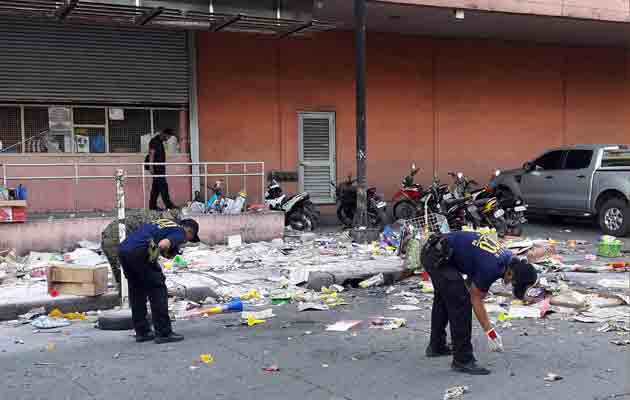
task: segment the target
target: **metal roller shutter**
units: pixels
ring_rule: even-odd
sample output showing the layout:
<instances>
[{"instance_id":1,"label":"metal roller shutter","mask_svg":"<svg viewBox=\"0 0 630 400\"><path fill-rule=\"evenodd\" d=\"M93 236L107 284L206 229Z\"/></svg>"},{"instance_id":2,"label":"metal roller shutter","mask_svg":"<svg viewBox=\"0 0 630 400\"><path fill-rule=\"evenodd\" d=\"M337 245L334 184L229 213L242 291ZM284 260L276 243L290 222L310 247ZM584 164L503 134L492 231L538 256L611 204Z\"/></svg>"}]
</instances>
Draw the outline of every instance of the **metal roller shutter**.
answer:
<instances>
[{"instance_id":1,"label":"metal roller shutter","mask_svg":"<svg viewBox=\"0 0 630 400\"><path fill-rule=\"evenodd\" d=\"M186 33L177 31L138 29L115 26L96 26L85 24L74 25L43 21L0 17L0 102L43 102L69 102L123 104L187 104L189 87L189 64Z\"/></svg>"}]
</instances>

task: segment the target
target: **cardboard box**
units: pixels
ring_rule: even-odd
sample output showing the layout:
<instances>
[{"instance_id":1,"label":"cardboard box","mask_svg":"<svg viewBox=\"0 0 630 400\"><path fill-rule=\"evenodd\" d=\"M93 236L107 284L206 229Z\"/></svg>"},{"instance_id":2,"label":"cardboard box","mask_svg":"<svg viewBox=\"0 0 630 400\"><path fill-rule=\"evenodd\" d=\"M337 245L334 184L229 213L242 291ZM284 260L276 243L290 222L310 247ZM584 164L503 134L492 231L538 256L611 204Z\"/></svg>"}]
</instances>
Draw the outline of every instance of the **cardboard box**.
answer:
<instances>
[{"instance_id":1,"label":"cardboard box","mask_svg":"<svg viewBox=\"0 0 630 400\"><path fill-rule=\"evenodd\" d=\"M84 296L96 296L104 294L107 290L108 278L108 266L87 267L72 265L60 266L51 266L47 268L48 291L49 293L54 290L60 294L66 294Z\"/></svg>"}]
</instances>

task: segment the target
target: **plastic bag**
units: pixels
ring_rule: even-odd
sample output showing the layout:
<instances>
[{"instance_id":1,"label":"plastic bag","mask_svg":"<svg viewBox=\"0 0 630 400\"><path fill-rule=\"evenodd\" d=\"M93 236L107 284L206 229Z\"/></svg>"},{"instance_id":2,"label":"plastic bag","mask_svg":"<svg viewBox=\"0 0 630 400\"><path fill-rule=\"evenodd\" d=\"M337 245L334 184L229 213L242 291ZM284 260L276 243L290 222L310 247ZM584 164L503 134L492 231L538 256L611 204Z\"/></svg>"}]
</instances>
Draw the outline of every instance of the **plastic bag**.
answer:
<instances>
[{"instance_id":1,"label":"plastic bag","mask_svg":"<svg viewBox=\"0 0 630 400\"><path fill-rule=\"evenodd\" d=\"M31 324L34 328L41 329L51 329L63 327L68 326L71 324L69 321L64 318L52 318L48 316L41 316L31 322Z\"/></svg>"}]
</instances>

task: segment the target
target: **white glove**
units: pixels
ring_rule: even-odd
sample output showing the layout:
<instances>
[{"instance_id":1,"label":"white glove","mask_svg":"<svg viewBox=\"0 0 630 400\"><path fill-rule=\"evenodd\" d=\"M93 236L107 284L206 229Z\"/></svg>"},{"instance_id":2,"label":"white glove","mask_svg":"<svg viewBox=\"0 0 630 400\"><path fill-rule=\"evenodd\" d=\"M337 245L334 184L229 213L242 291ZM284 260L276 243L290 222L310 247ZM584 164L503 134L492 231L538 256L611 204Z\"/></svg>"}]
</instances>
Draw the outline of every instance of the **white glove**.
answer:
<instances>
[{"instance_id":1,"label":"white glove","mask_svg":"<svg viewBox=\"0 0 630 400\"><path fill-rule=\"evenodd\" d=\"M495 352L503 352L503 344L501 336L497 333L495 329L494 328L487 332L486 333L486 334L490 351Z\"/></svg>"}]
</instances>

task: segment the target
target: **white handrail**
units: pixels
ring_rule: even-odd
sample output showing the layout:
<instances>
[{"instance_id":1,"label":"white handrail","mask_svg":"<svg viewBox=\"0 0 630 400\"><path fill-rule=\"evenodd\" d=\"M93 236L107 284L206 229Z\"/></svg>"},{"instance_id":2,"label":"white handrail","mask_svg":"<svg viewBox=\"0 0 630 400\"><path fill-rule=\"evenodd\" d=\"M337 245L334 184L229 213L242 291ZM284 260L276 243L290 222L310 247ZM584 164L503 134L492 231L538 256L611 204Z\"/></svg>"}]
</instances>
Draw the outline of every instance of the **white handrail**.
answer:
<instances>
[{"instance_id":1,"label":"white handrail","mask_svg":"<svg viewBox=\"0 0 630 400\"><path fill-rule=\"evenodd\" d=\"M205 198L208 178L223 178L238 177L242 178L243 190L247 191L245 186L247 181L247 177L260 177L262 202L264 199L265 177L265 163L261 161L198 162L146 162L122 162L118 163L110 162L76 162L64 163L23 163L1 162L3 185L8 186L8 181L67 180L73 180L75 189L77 192L81 180L108 179L115 180L116 170L122 167L141 167L142 174L125 174L126 179L142 179L143 205L146 209L146 178L153 177L203 178L205 183L203 193ZM65 167L74 169L71 174L63 175L50 175L12 176L9 172L9 168L19 168L23 174L25 169L30 167ZM181 173L154 175L145 173L145 167L150 165L179 166L187 166L192 168L191 173ZM117 167L112 170L112 175L81 175L80 171L81 167ZM214 166L223 166L224 173L208 173L208 168ZM231 166L241 166L242 172L235 172L236 168L228 168ZM75 197L75 210L79 208ZM252 173L252 169L260 171Z\"/></svg>"}]
</instances>

